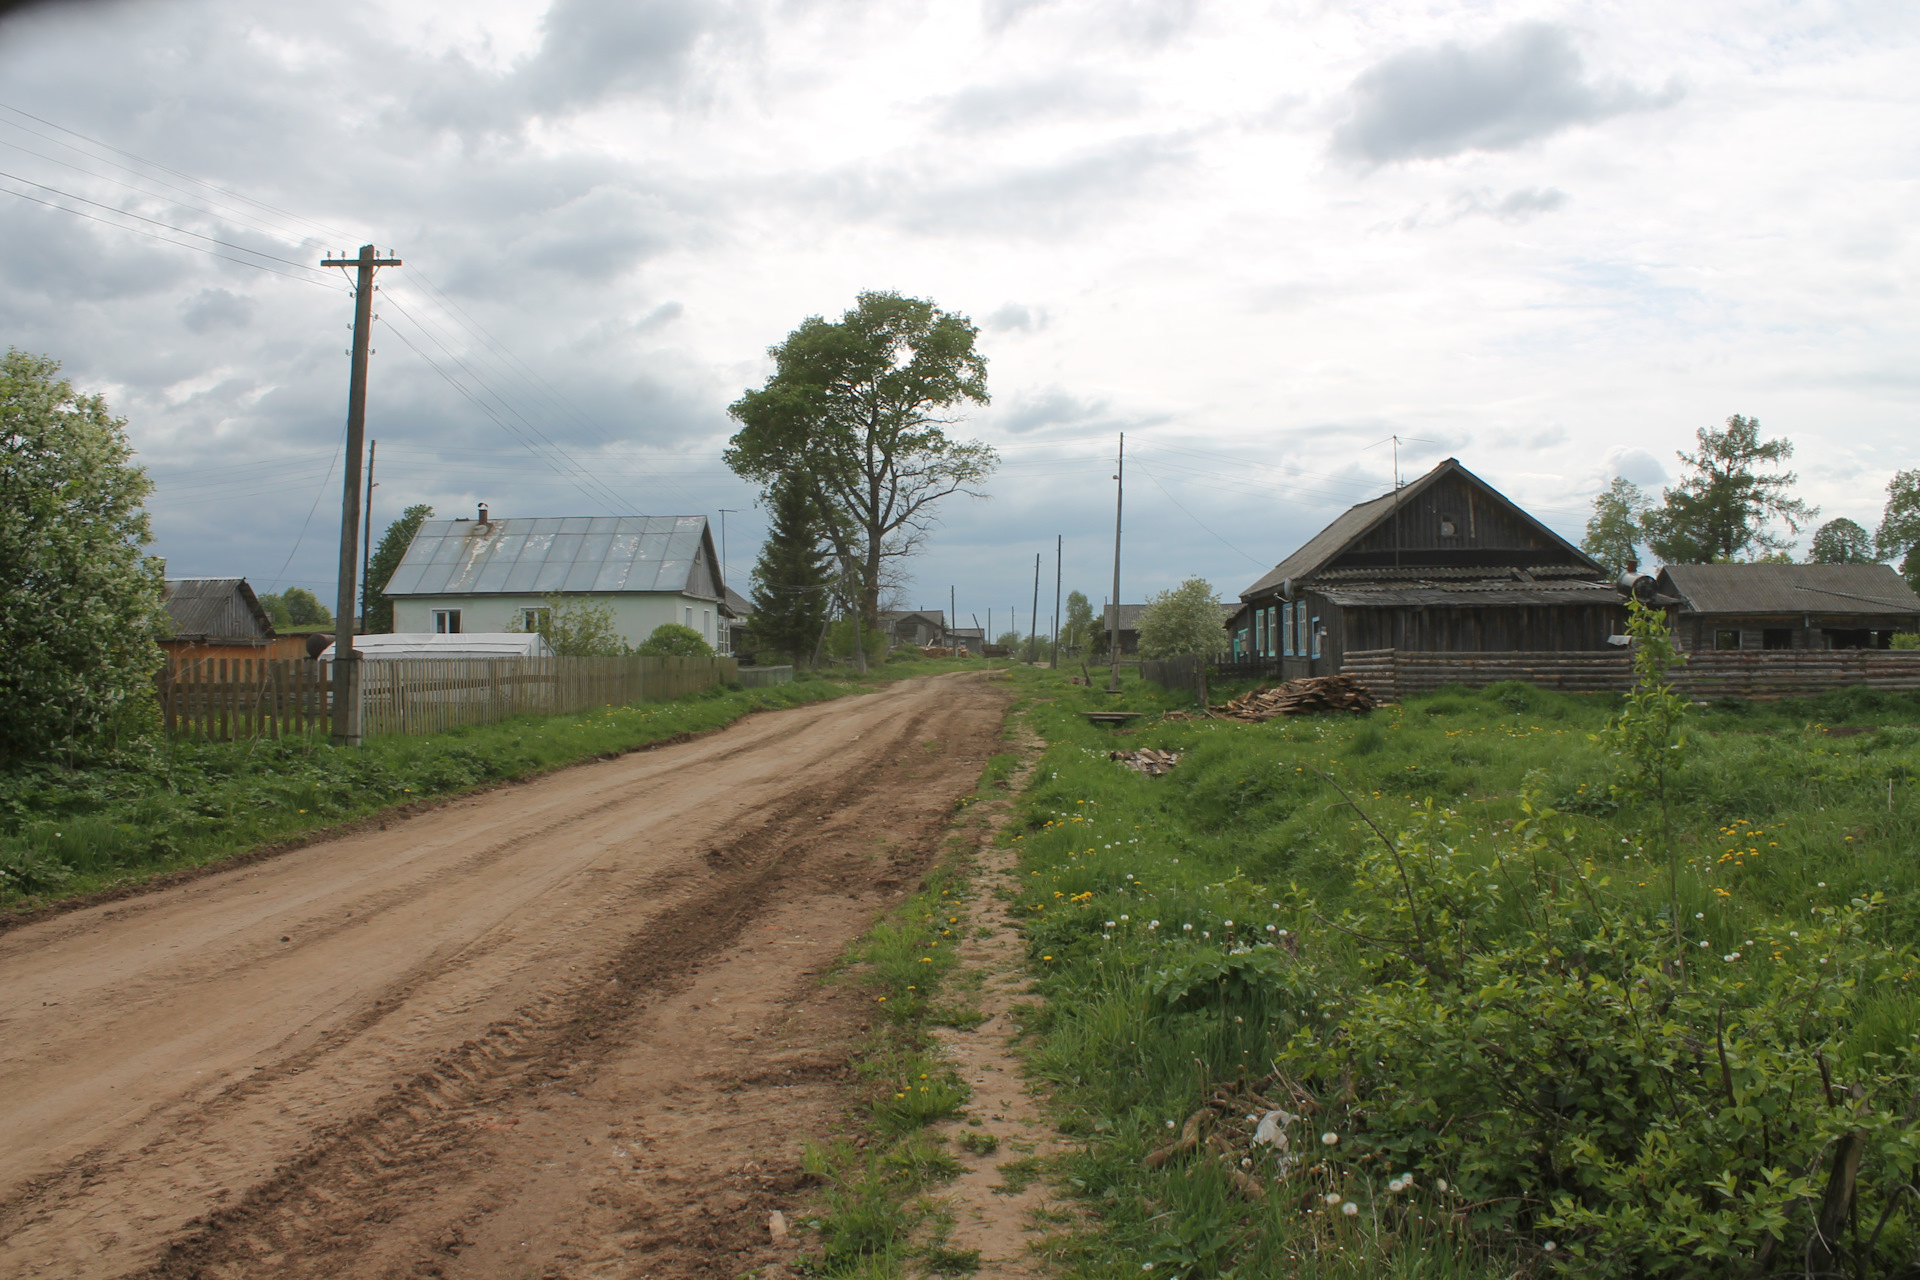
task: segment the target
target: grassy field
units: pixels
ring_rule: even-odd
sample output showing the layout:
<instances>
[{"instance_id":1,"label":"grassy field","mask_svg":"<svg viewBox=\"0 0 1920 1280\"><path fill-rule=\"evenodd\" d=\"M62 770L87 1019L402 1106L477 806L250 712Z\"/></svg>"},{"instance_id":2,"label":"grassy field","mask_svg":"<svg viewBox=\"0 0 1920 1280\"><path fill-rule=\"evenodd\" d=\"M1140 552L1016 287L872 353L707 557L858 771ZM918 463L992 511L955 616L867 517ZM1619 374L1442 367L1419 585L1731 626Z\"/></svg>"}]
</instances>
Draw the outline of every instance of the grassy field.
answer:
<instances>
[{"instance_id":1,"label":"grassy field","mask_svg":"<svg viewBox=\"0 0 1920 1280\"><path fill-rule=\"evenodd\" d=\"M310 738L220 743L153 740L77 769L56 763L0 774L0 912L27 912L56 899L86 894L217 860L402 805L536 774L598 756L723 727L754 711L804 704L871 689L891 680L983 665L978 662L915 660L876 667L864 680L839 669L765 690L716 689L683 700L554 717L529 717L426 737L382 737L350 751Z\"/></svg>"},{"instance_id":2,"label":"grassy field","mask_svg":"<svg viewBox=\"0 0 1920 1280\"><path fill-rule=\"evenodd\" d=\"M1146 718L1132 734L1092 728L1079 713L1094 708L1168 709L1177 700L1147 685L1110 698L1025 670L1027 716L1050 745L1024 798L1020 903L1048 1006L1031 1029L1031 1060L1085 1148L1065 1174L1090 1211L1072 1273L1087 1276L1514 1276L1906 1275L1916 1253L1920 1014L1914 943L1920 918L1920 701L1846 690L1816 700L1695 708L1671 754L1670 822L1651 800L1634 800L1602 732L1620 699L1558 695L1518 685L1438 693L1366 715L1243 724ZM1109 761L1108 750L1142 745L1183 753L1172 775L1150 780Z\"/></svg>"}]
</instances>

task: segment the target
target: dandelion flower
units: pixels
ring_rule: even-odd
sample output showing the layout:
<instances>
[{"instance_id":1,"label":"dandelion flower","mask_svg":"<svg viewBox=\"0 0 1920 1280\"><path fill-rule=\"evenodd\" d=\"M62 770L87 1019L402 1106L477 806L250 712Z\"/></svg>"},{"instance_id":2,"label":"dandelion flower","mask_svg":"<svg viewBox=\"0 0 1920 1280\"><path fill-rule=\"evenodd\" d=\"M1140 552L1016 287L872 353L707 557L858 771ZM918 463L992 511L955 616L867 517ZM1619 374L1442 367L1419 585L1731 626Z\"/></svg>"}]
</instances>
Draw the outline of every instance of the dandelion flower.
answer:
<instances>
[{"instance_id":1,"label":"dandelion flower","mask_svg":"<svg viewBox=\"0 0 1920 1280\"><path fill-rule=\"evenodd\" d=\"M1553 1241L1549 1240L1544 1243L1542 1247L1545 1252L1550 1253L1555 1252L1557 1248L1557 1244Z\"/></svg>"},{"instance_id":2,"label":"dandelion flower","mask_svg":"<svg viewBox=\"0 0 1920 1280\"><path fill-rule=\"evenodd\" d=\"M1436 1188L1439 1192L1444 1193L1448 1191L1448 1184L1444 1179L1436 1180Z\"/></svg>"},{"instance_id":3,"label":"dandelion flower","mask_svg":"<svg viewBox=\"0 0 1920 1280\"><path fill-rule=\"evenodd\" d=\"M1356 1203L1349 1201L1342 1205L1341 1210L1344 1215L1350 1217L1357 1216L1359 1209Z\"/></svg>"},{"instance_id":4,"label":"dandelion flower","mask_svg":"<svg viewBox=\"0 0 1920 1280\"><path fill-rule=\"evenodd\" d=\"M1324 1199L1325 1203L1330 1206L1338 1205L1342 1201L1343 1197L1337 1192L1330 1192L1325 1194Z\"/></svg>"},{"instance_id":5,"label":"dandelion flower","mask_svg":"<svg viewBox=\"0 0 1920 1280\"><path fill-rule=\"evenodd\" d=\"M1339 1143L1340 1139L1339 1135L1335 1132L1328 1131L1322 1134L1320 1140L1324 1146L1330 1147L1335 1146Z\"/></svg>"}]
</instances>

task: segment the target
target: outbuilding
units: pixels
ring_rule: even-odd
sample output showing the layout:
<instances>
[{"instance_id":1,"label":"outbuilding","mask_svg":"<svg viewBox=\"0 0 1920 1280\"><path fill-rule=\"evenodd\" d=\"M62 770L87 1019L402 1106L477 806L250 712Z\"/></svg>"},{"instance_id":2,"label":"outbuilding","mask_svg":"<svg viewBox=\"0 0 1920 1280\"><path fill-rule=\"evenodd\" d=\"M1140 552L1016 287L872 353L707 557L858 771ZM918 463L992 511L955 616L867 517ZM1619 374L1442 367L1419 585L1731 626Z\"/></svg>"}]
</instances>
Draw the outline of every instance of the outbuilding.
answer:
<instances>
[{"instance_id":1,"label":"outbuilding","mask_svg":"<svg viewBox=\"0 0 1920 1280\"><path fill-rule=\"evenodd\" d=\"M1920 596L1887 564L1731 564L1671 565L1662 569L1657 579L1660 594L1678 601L1668 608L1677 647L1691 651L1888 649L1895 633L1920 631Z\"/></svg>"}]
</instances>

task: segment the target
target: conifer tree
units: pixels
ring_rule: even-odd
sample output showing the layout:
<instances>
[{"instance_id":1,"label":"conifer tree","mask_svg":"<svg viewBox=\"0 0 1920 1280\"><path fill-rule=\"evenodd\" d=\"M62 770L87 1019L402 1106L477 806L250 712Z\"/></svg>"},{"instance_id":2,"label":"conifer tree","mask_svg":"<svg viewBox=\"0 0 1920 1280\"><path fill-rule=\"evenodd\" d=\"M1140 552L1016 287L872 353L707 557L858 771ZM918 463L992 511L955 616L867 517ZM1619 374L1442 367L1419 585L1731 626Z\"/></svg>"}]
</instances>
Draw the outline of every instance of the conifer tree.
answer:
<instances>
[{"instance_id":1,"label":"conifer tree","mask_svg":"<svg viewBox=\"0 0 1920 1280\"><path fill-rule=\"evenodd\" d=\"M800 475L789 475L772 485L765 500L773 522L750 577L754 610L750 631L756 643L803 661L813 652L828 608L829 582L817 498Z\"/></svg>"}]
</instances>

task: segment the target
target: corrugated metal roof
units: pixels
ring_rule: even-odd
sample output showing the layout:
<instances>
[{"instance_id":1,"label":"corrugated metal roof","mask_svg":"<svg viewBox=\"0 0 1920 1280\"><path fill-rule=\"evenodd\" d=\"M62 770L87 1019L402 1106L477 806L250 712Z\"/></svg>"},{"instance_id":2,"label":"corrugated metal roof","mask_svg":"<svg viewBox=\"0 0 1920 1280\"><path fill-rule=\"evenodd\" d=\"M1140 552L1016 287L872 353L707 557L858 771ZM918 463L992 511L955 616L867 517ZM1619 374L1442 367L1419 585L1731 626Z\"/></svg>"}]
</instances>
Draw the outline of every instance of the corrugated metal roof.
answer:
<instances>
[{"instance_id":1,"label":"corrugated metal roof","mask_svg":"<svg viewBox=\"0 0 1920 1280\"><path fill-rule=\"evenodd\" d=\"M383 592L387 597L504 594L522 595L671 592L718 600L721 593L705 516L639 517L502 518L485 524L463 520L426 521L421 526Z\"/></svg>"},{"instance_id":2,"label":"corrugated metal roof","mask_svg":"<svg viewBox=\"0 0 1920 1280\"><path fill-rule=\"evenodd\" d=\"M1660 575L1662 587L1681 597L1689 611L1700 614L1785 614L1796 613L1884 615L1889 614L1920 614L1920 599L1894 569L1882 564L1718 564L1665 566Z\"/></svg>"},{"instance_id":3,"label":"corrugated metal roof","mask_svg":"<svg viewBox=\"0 0 1920 1280\"><path fill-rule=\"evenodd\" d=\"M275 633L271 620L259 603L246 578L225 578L166 579L164 586L165 604L174 636L272 637Z\"/></svg>"},{"instance_id":4,"label":"corrugated metal roof","mask_svg":"<svg viewBox=\"0 0 1920 1280\"><path fill-rule=\"evenodd\" d=\"M1119 605L1119 629L1123 631L1138 629L1138 619L1147 606L1143 604ZM1101 625L1102 630L1113 630L1113 622L1114 606L1110 604L1103 607Z\"/></svg>"},{"instance_id":5,"label":"corrugated metal roof","mask_svg":"<svg viewBox=\"0 0 1920 1280\"><path fill-rule=\"evenodd\" d=\"M725 588L725 603L726 607L736 619L743 619L750 618L754 612L752 602L729 586Z\"/></svg>"},{"instance_id":6,"label":"corrugated metal roof","mask_svg":"<svg viewBox=\"0 0 1920 1280\"><path fill-rule=\"evenodd\" d=\"M1547 537L1590 565L1589 573L1600 567L1453 458L1447 458L1423 476L1398 489L1348 509L1260 579L1240 593L1243 600L1276 587L1284 580L1304 581L1393 512L1397 504L1408 502L1447 474L1456 472L1529 520Z\"/></svg>"}]
</instances>

